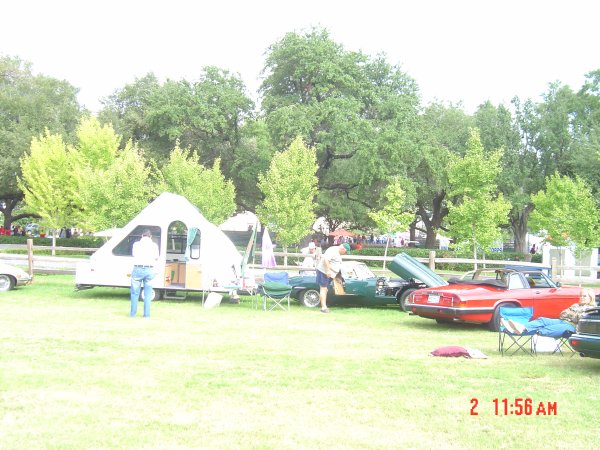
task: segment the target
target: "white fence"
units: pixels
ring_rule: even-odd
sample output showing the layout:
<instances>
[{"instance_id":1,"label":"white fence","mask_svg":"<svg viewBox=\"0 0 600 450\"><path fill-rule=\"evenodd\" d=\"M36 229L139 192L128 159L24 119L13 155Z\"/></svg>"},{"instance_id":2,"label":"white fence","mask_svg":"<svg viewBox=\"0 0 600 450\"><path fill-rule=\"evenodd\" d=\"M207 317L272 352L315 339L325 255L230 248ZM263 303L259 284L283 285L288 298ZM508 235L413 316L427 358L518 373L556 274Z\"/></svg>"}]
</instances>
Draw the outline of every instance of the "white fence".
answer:
<instances>
[{"instance_id":1,"label":"white fence","mask_svg":"<svg viewBox=\"0 0 600 450\"><path fill-rule=\"evenodd\" d=\"M37 273L74 273L77 262L81 261L82 257L63 257L39 255L35 253L40 251L56 253L54 251L92 252L97 249L91 248L63 247L35 246L29 240L28 245L0 244L0 251L5 249L16 250L23 253L0 253L0 261L24 268L32 274ZM463 258L437 258L435 251L429 251L429 258L415 258L419 261L429 266L432 270L436 271L436 266L443 263L460 264L467 264L473 267L522 266L546 269L550 267L553 279L562 279L561 274L568 270L576 272L582 270L600 272L600 266L559 266L554 259L551 266L542 264L523 261L495 260L478 260ZM344 260L371 261L376 261L379 268L374 268L373 272L382 275L391 275L388 270L384 268L387 263L393 260L394 255L385 257L360 255L345 255ZM294 272L300 269L300 262L305 258L302 253L276 252L275 256L284 257L284 264L276 266L275 270L283 270ZM248 266L258 271L264 270L260 263L261 252L256 252L255 261ZM572 280L577 281L577 277L571 277ZM589 277L585 281L589 281Z\"/></svg>"}]
</instances>

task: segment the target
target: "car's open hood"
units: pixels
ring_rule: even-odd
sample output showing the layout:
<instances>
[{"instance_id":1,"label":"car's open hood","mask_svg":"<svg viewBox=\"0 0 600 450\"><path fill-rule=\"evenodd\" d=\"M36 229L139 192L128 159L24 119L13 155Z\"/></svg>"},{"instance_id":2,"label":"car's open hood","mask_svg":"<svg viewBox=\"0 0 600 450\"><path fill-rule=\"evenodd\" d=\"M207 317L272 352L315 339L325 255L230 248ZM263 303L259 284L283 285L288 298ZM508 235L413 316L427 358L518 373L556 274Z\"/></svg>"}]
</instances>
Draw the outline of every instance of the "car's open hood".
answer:
<instances>
[{"instance_id":1,"label":"car's open hood","mask_svg":"<svg viewBox=\"0 0 600 450\"><path fill-rule=\"evenodd\" d=\"M414 279L419 280L429 287L434 287L447 285L448 282L424 265L406 253L398 253L389 265L390 270L401 277L406 280Z\"/></svg>"}]
</instances>

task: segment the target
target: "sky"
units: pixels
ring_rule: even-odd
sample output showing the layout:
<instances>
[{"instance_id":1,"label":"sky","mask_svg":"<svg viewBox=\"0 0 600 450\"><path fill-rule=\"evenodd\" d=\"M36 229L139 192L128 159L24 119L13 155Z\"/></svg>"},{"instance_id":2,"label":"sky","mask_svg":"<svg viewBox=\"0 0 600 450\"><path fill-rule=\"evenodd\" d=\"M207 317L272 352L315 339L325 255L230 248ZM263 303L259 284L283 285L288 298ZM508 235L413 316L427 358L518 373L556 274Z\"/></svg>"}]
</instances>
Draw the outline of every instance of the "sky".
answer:
<instances>
[{"instance_id":1,"label":"sky","mask_svg":"<svg viewBox=\"0 0 600 450\"><path fill-rule=\"evenodd\" d=\"M597 0L435 0L404 1L306 0L298 2L267 0L224 0L216 1L168 0L23 0L17 1L0 0L0 56L16 56L31 63L34 72L65 80L80 90L78 100L91 111L101 109L100 99L151 72L161 79L197 81L204 66L213 65L240 75L251 97L256 100L267 49L289 32L301 33L315 27L327 28L331 38L349 51L359 51L372 56L383 53L390 64L398 65L418 83L423 105L436 101L462 104L466 112L471 113L485 100L508 106L513 96L538 101L551 82L558 81L578 91L585 80L585 74L600 67L600 34L598 27L600 4Z\"/></svg>"}]
</instances>

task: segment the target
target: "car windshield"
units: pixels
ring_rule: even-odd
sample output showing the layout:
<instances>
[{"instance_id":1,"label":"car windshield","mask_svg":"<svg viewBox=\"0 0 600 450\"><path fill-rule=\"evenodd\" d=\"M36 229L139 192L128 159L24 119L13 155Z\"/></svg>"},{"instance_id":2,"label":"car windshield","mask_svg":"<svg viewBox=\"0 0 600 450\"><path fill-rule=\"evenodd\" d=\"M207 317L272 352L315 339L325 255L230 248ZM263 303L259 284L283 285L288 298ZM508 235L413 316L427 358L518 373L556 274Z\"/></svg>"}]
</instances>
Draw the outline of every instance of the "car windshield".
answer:
<instances>
[{"instance_id":1,"label":"car windshield","mask_svg":"<svg viewBox=\"0 0 600 450\"><path fill-rule=\"evenodd\" d=\"M474 271L468 272L462 276L462 280L478 280L495 281L499 281L506 282L506 272L495 269L479 269Z\"/></svg>"},{"instance_id":2,"label":"car windshield","mask_svg":"<svg viewBox=\"0 0 600 450\"><path fill-rule=\"evenodd\" d=\"M535 288L556 288L557 286L551 279L541 272L523 272L529 283L530 287Z\"/></svg>"},{"instance_id":3,"label":"car windshield","mask_svg":"<svg viewBox=\"0 0 600 450\"><path fill-rule=\"evenodd\" d=\"M374 273L363 263L353 263L351 264L344 264L342 267L342 274L345 279L360 279L375 278Z\"/></svg>"}]
</instances>

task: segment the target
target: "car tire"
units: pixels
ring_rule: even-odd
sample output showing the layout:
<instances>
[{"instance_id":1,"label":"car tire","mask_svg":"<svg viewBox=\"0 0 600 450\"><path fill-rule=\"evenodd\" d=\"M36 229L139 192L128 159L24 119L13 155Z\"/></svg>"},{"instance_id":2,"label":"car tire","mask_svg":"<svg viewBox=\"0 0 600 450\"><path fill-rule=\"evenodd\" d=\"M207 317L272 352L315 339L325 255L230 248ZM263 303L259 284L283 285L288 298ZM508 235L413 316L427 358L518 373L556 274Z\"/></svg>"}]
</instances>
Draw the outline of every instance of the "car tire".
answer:
<instances>
[{"instance_id":1,"label":"car tire","mask_svg":"<svg viewBox=\"0 0 600 450\"><path fill-rule=\"evenodd\" d=\"M320 305L320 294L318 290L314 289L308 289L303 291L302 291L299 297L302 304L307 307L312 308L316 307Z\"/></svg>"},{"instance_id":2,"label":"car tire","mask_svg":"<svg viewBox=\"0 0 600 450\"><path fill-rule=\"evenodd\" d=\"M511 303L505 303L497 306L494 310L493 317L492 315L492 320L488 323L488 327L490 331L494 332L498 332L500 327L500 307L518 307L518 305Z\"/></svg>"},{"instance_id":3,"label":"car tire","mask_svg":"<svg viewBox=\"0 0 600 450\"><path fill-rule=\"evenodd\" d=\"M436 318L435 321L439 324L449 324L453 323L453 320L451 319Z\"/></svg>"},{"instance_id":4,"label":"car tire","mask_svg":"<svg viewBox=\"0 0 600 450\"><path fill-rule=\"evenodd\" d=\"M5 274L1 274L0 277L0 292L4 292L13 289L16 283L14 278L12 276Z\"/></svg>"},{"instance_id":5,"label":"car tire","mask_svg":"<svg viewBox=\"0 0 600 450\"><path fill-rule=\"evenodd\" d=\"M402 292L398 297L398 302L401 310L405 312L407 311L406 303L410 294L416 290L415 288L409 288Z\"/></svg>"}]
</instances>

